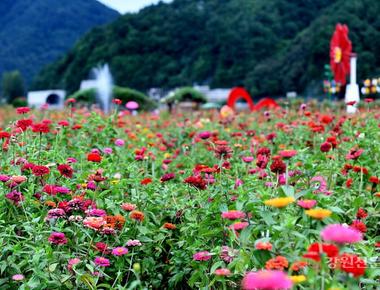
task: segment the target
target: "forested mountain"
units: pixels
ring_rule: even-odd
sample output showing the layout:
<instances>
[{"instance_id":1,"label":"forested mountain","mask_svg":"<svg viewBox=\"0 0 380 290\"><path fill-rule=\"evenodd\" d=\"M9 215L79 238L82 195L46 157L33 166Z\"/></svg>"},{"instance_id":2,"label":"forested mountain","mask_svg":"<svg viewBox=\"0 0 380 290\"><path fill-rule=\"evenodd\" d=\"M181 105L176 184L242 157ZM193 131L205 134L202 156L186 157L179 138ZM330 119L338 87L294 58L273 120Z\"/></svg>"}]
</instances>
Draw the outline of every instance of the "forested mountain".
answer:
<instances>
[{"instance_id":1,"label":"forested mountain","mask_svg":"<svg viewBox=\"0 0 380 290\"><path fill-rule=\"evenodd\" d=\"M95 26L104 24L110 22L118 17L118 13L95 0L0 0L0 74L6 71L15 70L20 70L27 81L31 80L35 75L45 65L55 60L75 44L76 41L85 33Z\"/></svg>"},{"instance_id":2,"label":"forested mountain","mask_svg":"<svg viewBox=\"0 0 380 290\"><path fill-rule=\"evenodd\" d=\"M146 8L135 14L126 14L107 26L95 28L78 42L73 49L62 58L44 69L34 83L35 88L60 87L73 91L77 89L81 80L87 77L90 70L99 63L105 62L109 63L117 84L138 89L147 89L151 87L171 88L195 83L208 84L214 87L228 87L243 85L256 95L275 95L292 90L300 92L310 91L323 78L323 65L329 62L329 42L336 23L341 22L348 24L354 49L359 55L359 79L377 73L380 66L380 23L380 1L366 0L307 0L301 1L285 0L175 0L169 4L162 3Z\"/></svg>"}]
</instances>

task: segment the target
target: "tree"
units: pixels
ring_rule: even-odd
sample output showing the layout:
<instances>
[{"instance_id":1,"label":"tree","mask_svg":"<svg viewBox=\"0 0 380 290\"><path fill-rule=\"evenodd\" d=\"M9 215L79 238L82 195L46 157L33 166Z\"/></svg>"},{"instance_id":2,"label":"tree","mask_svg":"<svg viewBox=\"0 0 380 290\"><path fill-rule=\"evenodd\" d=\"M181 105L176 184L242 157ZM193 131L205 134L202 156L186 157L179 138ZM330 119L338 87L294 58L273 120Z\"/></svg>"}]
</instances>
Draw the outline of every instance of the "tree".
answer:
<instances>
[{"instance_id":1,"label":"tree","mask_svg":"<svg viewBox=\"0 0 380 290\"><path fill-rule=\"evenodd\" d=\"M16 70L17 71L6 72L3 74L2 81L2 88L3 92L2 96L10 103L12 103L15 99L19 97L23 97L25 93L25 88L24 81L20 72Z\"/></svg>"}]
</instances>

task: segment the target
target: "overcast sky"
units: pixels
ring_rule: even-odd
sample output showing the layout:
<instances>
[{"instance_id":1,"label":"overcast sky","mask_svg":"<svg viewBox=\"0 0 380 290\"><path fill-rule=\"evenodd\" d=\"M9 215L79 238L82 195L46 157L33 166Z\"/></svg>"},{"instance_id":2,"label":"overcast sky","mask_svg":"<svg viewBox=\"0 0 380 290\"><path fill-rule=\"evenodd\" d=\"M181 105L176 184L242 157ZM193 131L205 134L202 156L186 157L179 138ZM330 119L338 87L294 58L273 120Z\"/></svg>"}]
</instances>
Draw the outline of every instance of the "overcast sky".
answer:
<instances>
[{"instance_id":1,"label":"overcast sky","mask_svg":"<svg viewBox=\"0 0 380 290\"><path fill-rule=\"evenodd\" d=\"M157 3L160 1L158 0L97 0L117 10L121 13L132 12L136 12L140 10L142 8L148 5ZM164 2L170 2L170 0L161 0Z\"/></svg>"}]
</instances>

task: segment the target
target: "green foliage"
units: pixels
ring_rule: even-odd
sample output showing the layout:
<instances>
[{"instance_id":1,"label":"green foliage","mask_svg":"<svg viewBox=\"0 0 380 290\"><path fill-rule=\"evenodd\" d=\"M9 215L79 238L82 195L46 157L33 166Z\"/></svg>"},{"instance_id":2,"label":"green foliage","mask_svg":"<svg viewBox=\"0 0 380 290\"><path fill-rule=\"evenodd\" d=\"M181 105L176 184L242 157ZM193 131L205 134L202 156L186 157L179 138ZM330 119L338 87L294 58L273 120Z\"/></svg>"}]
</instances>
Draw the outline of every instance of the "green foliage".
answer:
<instances>
[{"instance_id":1,"label":"green foliage","mask_svg":"<svg viewBox=\"0 0 380 290\"><path fill-rule=\"evenodd\" d=\"M0 39L2 40L0 52L0 73L18 68L25 77L27 83L30 83L32 79L43 66L55 60L65 52L85 33L95 26L104 24L109 22L117 17L118 13L97 1L91 0L16 0L0 0Z\"/></svg>"},{"instance_id":2,"label":"green foliage","mask_svg":"<svg viewBox=\"0 0 380 290\"><path fill-rule=\"evenodd\" d=\"M129 101L136 101L139 105L141 110L152 110L156 108L157 104L146 95L138 91L133 89L116 86L114 86L113 91L113 97L121 100L124 104ZM69 98L73 98L81 102L86 102L91 103L95 102L96 98L96 89L86 89L84 90L80 90L67 97Z\"/></svg>"},{"instance_id":3,"label":"green foliage","mask_svg":"<svg viewBox=\"0 0 380 290\"><path fill-rule=\"evenodd\" d=\"M230 87L242 85L249 89L254 95L277 94L292 90L322 94L321 80L323 79L324 65L329 62L329 42L337 21L348 24L354 49L358 54L358 79L379 74L380 60L380 48L376 45L380 40L380 24L378 17L380 10L380 2L369 0L321 0L309 1L273 0L227 0L221 5L219 0L175 0L169 4L162 3L145 9L139 13L124 15L108 26L98 28L83 37L67 55L42 71L35 83L37 89L53 85L60 85L72 92L79 87L80 80L87 76L89 70L101 62L109 62L117 84L144 90L153 87L171 88L192 85L193 83L208 84L212 87Z\"/></svg>"},{"instance_id":4,"label":"green foliage","mask_svg":"<svg viewBox=\"0 0 380 290\"><path fill-rule=\"evenodd\" d=\"M206 97L200 92L196 90L191 87L185 87L183 88L178 89L172 94L161 100L163 101L161 102L168 103L173 103L187 101L191 101L199 103L206 103L207 101Z\"/></svg>"},{"instance_id":5,"label":"green foliage","mask_svg":"<svg viewBox=\"0 0 380 290\"><path fill-rule=\"evenodd\" d=\"M20 72L18 71L10 71L12 72L7 72L3 74L2 79L2 89L3 93L2 94L4 98L8 101L12 103L15 99L19 97L23 97L25 93L25 90L24 81Z\"/></svg>"}]
</instances>

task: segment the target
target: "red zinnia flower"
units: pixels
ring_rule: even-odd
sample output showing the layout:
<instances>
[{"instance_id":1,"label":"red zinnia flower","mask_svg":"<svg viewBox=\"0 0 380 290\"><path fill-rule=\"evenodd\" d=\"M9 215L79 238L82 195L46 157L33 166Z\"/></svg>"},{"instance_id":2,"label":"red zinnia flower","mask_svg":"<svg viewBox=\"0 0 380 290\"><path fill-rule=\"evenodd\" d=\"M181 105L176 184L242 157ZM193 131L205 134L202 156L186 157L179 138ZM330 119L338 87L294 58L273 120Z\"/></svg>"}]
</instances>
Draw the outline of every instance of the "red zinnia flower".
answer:
<instances>
[{"instance_id":1,"label":"red zinnia flower","mask_svg":"<svg viewBox=\"0 0 380 290\"><path fill-rule=\"evenodd\" d=\"M207 188L207 181L202 178L203 177L199 175L197 176L193 176L187 177L184 181L184 182L193 186L201 190L203 190Z\"/></svg>"},{"instance_id":2,"label":"red zinnia flower","mask_svg":"<svg viewBox=\"0 0 380 290\"><path fill-rule=\"evenodd\" d=\"M87 156L87 160L93 162L99 162L97 163L101 162L102 158L98 153L89 153Z\"/></svg>"},{"instance_id":3,"label":"red zinnia flower","mask_svg":"<svg viewBox=\"0 0 380 290\"><path fill-rule=\"evenodd\" d=\"M331 258L336 257L339 253L339 248L332 244L324 244L314 243L309 246L307 253L303 255L304 258L308 258L314 260L318 262L322 259L320 255L323 253L327 255L327 257Z\"/></svg>"},{"instance_id":4,"label":"red zinnia flower","mask_svg":"<svg viewBox=\"0 0 380 290\"><path fill-rule=\"evenodd\" d=\"M272 158L274 159L271 165L270 164L270 169L272 172L280 174L285 173L286 169L286 164L279 158Z\"/></svg>"},{"instance_id":5,"label":"red zinnia flower","mask_svg":"<svg viewBox=\"0 0 380 290\"><path fill-rule=\"evenodd\" d=\"M28 107L20 107L16 109L16 113L19 114L25 114L29 112L30 112L30 108Z\"/></svg>"},{"instance_id":6,"label":"red zinnia flower","mask_svg":"<svg viewBox=\"0 0 380 290\"><path fill-rule=\"evenodd\" d=\"M36 133L49 133L50 130L49 125L42 123L37 123L32 125L32 131Z\"/></svg>"},{"instance_id":7,"label":"red zinnia flower","mask_svg":"<svg viewBox=\"0 0 380 290\"><path fill-rule=\"evenodd\" d=\"M57 168L61 175L66 177L68 178L72 178L73 176L73 170L69 165L65 164L59 164Z\"/></svg>"},{"instance_id":8,"label":"red zinnia flower","mask_svg":"<svg viewBox=\"0 0 380 290\"><path fill-rule=\"evenodd\" d=\"M358 256L354 254L343 253L339 258L339 267L342 271L353 274L354 277L358 277L364 275L366 268L366 262L363 260Z\"/></svg>"},{"instance_id":9,"label":"red zinnia flower","mask_svg":"<svg viewBox=\"0 0 380 290\"><path fill-rule=\"evenodd\" d=\"M350 226L355 229L363 233L365 233L367 231L367 227L366 226L362 221L358 220L354 220Z\"/></svg>"},{"instance_id":10,"label":"red zinnia flower","mask_svg":"<svg viewBox=\"0 0 380 290\"><path fill-rule=\"evenodd\" d=\"M359 208L357 212L356 216L358 219L365 218L369 215L368 214L363 208Z\"/></svg>"},{"instance_id":11,"label":"red zinnia flower","mask_svg":"<svg viewBox=\"0 0 380 290\"><path fill-rule=\"evenodd\" d=\"M50 173L50 171L48 167L44 166L35 165L34 167L33 165L32 171L33 175L37 176L41 176L46 175Z\"/></svg>"},{"instance_id":12,"label":"red zinnia flower","mask_svg":"<svg viewBox=\"0 0 380 290\"><path fill-rule=\"evenodd\" d=\"M145 178L141 180L140 183L142 185L146 185L152 182L152 179L150 178Z\"/></svg>"},{"instance_id":13,"label":"red zinnia flower","mask_svg":"<svg viewBox=\"0 0 380 290\"><path fill-rule=\"evenodd\" d=\"M332 147L331 143L327 142L325 142L321 144L320 149L322 152L328 152L330 151Z\"/></svg>"}]
</instances>

